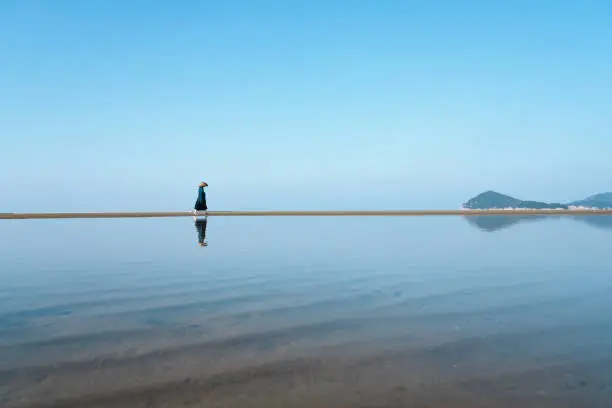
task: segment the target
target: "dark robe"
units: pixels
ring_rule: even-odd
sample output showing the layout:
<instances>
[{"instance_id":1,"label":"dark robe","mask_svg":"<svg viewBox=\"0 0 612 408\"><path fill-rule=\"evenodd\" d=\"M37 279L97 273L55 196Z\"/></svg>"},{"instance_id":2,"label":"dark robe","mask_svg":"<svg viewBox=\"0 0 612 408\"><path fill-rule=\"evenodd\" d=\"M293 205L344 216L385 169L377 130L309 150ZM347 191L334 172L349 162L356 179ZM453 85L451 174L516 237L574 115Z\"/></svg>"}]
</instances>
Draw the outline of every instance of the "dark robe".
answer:
<instances>
[{"instance_id":1,"label":"dark robe","mask_svg":"<svg viewBox=\"0 0 612 408\"><path fill-rule=\"evenodd\" d=\"M206 194L203 187L200 186L198 189L198 195L194 208L197 211L206 211L207 209L206 198Z\"/></svg>"}]
</instances>

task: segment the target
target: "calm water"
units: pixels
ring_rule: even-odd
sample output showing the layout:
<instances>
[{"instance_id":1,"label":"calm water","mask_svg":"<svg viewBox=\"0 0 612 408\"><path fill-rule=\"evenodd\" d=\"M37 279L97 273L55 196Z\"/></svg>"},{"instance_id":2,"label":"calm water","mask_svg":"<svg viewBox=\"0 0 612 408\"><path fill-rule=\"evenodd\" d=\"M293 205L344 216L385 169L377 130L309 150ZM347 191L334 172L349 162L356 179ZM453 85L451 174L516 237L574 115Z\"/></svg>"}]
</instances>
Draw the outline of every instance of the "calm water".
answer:
<instances>
[{"instance_id":1,"label":"calm water","mask_svg":"<svg viewBox=\"0 0 612 408\"><path fill-rule=\"evenodd\" d=\"M204 247L198 243L204 236L190 219L0 221L0 406L5 407L323 407L612 407L612 218L524 220L500 217L465 220L457 217L208 218Z\"/></svg>"}]
</instances>

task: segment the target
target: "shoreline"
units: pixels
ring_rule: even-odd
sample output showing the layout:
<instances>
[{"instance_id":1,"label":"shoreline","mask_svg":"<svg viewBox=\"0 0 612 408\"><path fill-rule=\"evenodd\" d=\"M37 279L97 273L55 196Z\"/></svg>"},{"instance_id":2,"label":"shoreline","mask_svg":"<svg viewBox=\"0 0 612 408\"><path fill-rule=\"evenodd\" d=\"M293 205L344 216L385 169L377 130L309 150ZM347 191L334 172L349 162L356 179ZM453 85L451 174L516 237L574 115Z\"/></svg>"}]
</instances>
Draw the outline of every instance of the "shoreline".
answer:
<instances>
[{"instance_id":1,"label":"shoreline","mask_svg":"<svg viewBox=\"0 0 612 408\"><path fill-rule=\"evenodd\" d=\"M191 212L187 211L179 212L77 212L55 213L0 213L0 219L67 219L90 218L149 218L223 216L489 216L493 215L500 216L565 215L612 215L612 209L490 209L484 210L472 209L464 210L263 210L227 211Z\"/></svg>"}]
</instances>

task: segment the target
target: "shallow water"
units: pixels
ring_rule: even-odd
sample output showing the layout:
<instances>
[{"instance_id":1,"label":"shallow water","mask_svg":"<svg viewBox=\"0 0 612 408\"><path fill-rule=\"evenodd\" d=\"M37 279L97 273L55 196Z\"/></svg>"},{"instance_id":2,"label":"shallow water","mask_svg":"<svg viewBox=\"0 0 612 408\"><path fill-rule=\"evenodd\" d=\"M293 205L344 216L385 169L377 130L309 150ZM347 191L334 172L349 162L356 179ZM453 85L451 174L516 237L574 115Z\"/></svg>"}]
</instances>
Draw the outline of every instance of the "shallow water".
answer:
<instances>
[{"instance_id":1,"label":"shallow water","mask_svg":"<svg viewBox=\"0 0 612 408\"><path fill-rule=\"evenodd\" d=\"M610 219L559 218L519 220L503 217L462 219L458 217L346 217L210 218L206 226L205 247L198 244L202 237L191 219L79 220L17 220L0 222L0 407L90 407L385 406L608 407L612 405L612 268Z\"/></svg>"}]
</instances>

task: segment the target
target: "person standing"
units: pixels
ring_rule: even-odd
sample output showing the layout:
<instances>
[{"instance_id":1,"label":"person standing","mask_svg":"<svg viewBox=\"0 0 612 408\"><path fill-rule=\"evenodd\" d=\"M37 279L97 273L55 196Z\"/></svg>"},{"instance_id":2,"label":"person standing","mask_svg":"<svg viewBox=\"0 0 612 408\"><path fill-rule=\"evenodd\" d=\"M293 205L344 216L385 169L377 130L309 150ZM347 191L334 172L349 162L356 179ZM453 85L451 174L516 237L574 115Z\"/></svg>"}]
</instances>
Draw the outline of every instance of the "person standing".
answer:
<instances>
[{"instance_id":1,"label":"person standing","mask_svg":"<svg viewBox=\"0 0 612 408\"><path fill-rule=\"evenodd\" d=\"M196 200L194 208L194 212L201 211L207 211L208 207L207 208L206 195L204 188L208 186L207 182L202 181L199 185L198 192L197 200Z\"/></svg>"}]
</instances>

